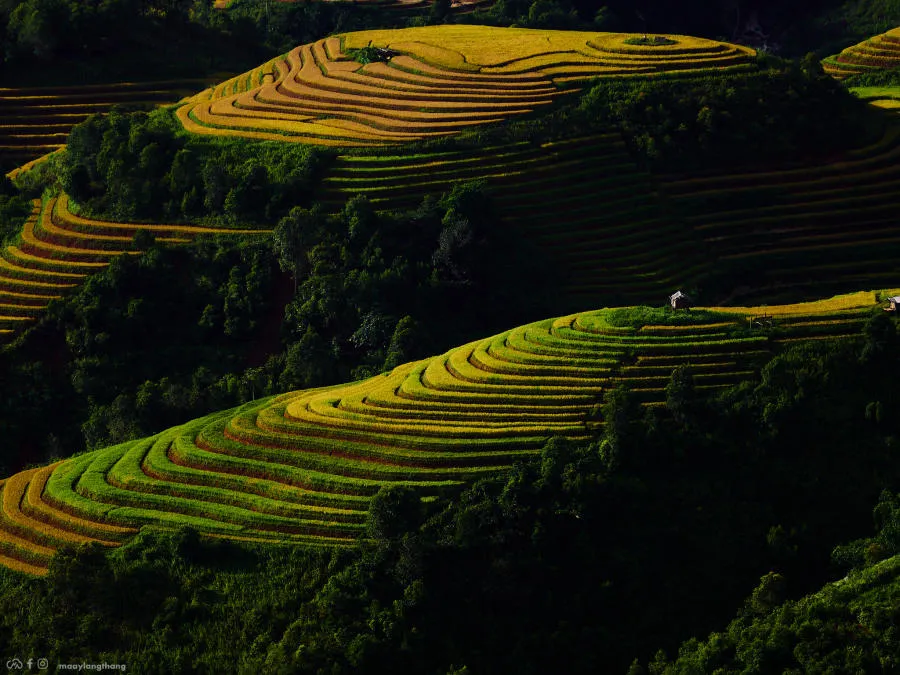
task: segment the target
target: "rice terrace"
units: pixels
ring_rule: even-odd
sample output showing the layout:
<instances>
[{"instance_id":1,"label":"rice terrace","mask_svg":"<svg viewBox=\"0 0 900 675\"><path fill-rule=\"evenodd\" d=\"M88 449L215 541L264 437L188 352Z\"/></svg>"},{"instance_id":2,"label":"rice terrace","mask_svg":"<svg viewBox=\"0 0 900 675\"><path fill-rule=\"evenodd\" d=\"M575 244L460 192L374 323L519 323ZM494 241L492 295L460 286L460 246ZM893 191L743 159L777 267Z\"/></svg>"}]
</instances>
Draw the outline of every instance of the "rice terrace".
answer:
<instances>
[{"instance_id":1,"label":"rice terrace","mask_svg":"<svg viewBox=\"0 0 900 675\"><path fill-rule=\"evenodd\" d=\"M313 545L344 544L362 533L367 500L383 485L407 485L427 496L503 469L523 458L536 455L549 436L583 439L602 421L590 418L591 409L602 390L626 383L647 405L663 405L666 381L677 364L692 363L700 390L722 389L752 374L779 343L810 338L852 339L875 299L870 292L826 302L767 308L764 312L778 316L783 333L776 339L746 330L747 317L764 313L761 308L739 308L740 313L696 310L681 323L660 312L647 314L648 323L634 326L627 310L602 310L552 319L520 327L351 385L309 390L272 397L193 421L151 437L107 448L38 470L32 469L12 476L3 483L2 563L15 569L43 575L53 550L72 541L94 541L113 546L145 524L188 524L209 535L275 539ZM626 349L633 353L634 364L622 363Z\"/></svg>"},{"instance_id":2,"label":"rice terrace","mask_svg":"<svg viewBox=\"0 0 900 675\"><path fill-rule=\"evenodd\" d=\"M900 2L859 0L807 8L762 2L609 2L232 1L85 5L14 0L0 8L0 181L0 655L9 668L101 661L148 673L577 673L898 672L900 444L900 262Z\"/></svg>"}]
</instances>

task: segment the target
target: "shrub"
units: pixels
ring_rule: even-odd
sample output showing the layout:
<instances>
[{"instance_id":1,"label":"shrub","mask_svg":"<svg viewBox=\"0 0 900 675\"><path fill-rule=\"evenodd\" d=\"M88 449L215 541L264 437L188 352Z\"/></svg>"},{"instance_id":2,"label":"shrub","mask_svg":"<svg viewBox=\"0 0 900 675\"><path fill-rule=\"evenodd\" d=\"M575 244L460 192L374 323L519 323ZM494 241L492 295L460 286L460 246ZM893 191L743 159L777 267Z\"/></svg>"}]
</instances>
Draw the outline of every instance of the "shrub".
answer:
<instances>
[{"instance_id":1,"label":"shrub","mask_svg":"<svg viewBox=\"0 0 900 675\"><path fill-rule=\"evenodd\" d=\"M664 36L649 36L644 35L640 37L632 37L626 38L624 42L629 45L652 46L660 46L677 44L677 41Z\"/></svg>"}]
</instances>

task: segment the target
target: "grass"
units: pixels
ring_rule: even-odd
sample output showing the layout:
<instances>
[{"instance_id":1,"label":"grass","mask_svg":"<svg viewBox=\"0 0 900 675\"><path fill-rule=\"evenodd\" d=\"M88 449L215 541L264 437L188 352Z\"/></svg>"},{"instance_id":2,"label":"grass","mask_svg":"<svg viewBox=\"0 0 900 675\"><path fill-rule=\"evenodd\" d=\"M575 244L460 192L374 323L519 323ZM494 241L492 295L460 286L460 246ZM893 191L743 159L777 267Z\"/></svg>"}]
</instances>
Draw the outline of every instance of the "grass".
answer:
<instances>
[{"instance_id":1,"label":"grass","mask_svg":"<svg viewBox=\"0 0 900 675\"><path fill-rule=\"evenodd\" d=\"M474 73L478 67L512 63L517 60L540 54L574 52L591 56L592 52L621 46L629 36L624 34L569 31L535 30L518 28L499 29L483 26L444 25L397 30L378 30L362 31L344 35L343 48L358 48L371 45L405 51L395 45L430 44L440 47L439 51L429 52L433 58L422 58L426 63L451 69L458 63L466 63L469 70ZM717 48L720 43L700 38L676 36L681 48L698 55ZM409 49L416 54L419 46ZM737 51L741 48L730 46Z\"/></svg>"},{"instance_id":2,"label":"grass","mask_svg":"<svg viewBox=\"0 0 900 675\"><path fill-rule=\"evenodd\" d=\"M854 87L850 88L851 92L861 99L866 101L871 105L892 112L900 112L900 86L874 86L870 87Z\"/></svg>"},{"instance_id":3,"label":"grass","mask_svg":"<svg viewBox=\"0 0 900 675\"><path fill-rule=\"evenodd\" d=\"M900 99L900 86L874 86L872 87L853 87L849 90L860 98L864 100L893 99L895 100Z\"/></svg>"},{"instance_id":4,"label":"grass","mask_svg":"<svg viewBox=\"0 0 900 675\"><path fill-rule=\"evenodd\" d=\"M22 512L40 525L34 525L35 529L45 528L54 537L74 543L82 543L96 541L104 545L115 546L123 537L132 534L134 530L109 526L102 526L96 523L80 519L68 513L58 511L47 504L44 500L44 492L49 478L61 461L38 470L31 476L24 498L21 503Z\"/></svg>"},{"instance_id":5,"label":"grass","mask_svg":"<svg viewBox=\"0 0 900 675\"><path fill-rule=\"evenodd\" d=\"M876 291L860 291L855 293L838 295L830 298L814 301L782 305L741 307L719 307L715 308L716 313L757 315L766 314L773 316L805 316L818 315L843 310L857 311L871 308L876 302ZM889 290L881 293L886 296L900 291Z\"/></svg>"},{"instance_id":6,"label":"grass","mask_svg":"<svg viewBox=\"0 0 900 675\"><path fill-rule=\"evenodd\" d=\"M628 45L653 46L674 45L678 42L664 36L642 36L640 37L631 37L625 39L624 43Z\"/></svg>"},{"instance_id":7,"label":"grass","mask_svg":"<svg viewBox=\"0 0 900 675\"><path fill-rule=\"evenodd\" d=\"M143 460L142 471L152 477L175 484L179 483L210 487L230 493L241 492L262 497L283 504L302 506L328 515L335 520L359 521L365 511L358 508L361 500L355 500L345 497L339 499L297 486L283 484L272 480L254 479L248 480L246 476L232 475L187 467L172 461L177 452L174 446L178 438L190 437L191 432L198 429L196 423L183 426L174 437L162 437L153 444Z\"/></svg>"}]
</instances>

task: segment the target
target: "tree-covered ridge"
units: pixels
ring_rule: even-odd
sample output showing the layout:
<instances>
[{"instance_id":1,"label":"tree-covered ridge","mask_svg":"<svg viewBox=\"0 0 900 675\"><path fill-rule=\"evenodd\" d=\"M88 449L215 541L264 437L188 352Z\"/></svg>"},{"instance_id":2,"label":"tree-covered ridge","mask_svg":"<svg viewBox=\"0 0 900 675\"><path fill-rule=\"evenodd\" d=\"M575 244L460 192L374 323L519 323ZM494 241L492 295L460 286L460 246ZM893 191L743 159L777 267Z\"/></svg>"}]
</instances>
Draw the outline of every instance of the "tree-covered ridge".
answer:
<instances>
[{"instance_id":1,"label":"tree-covered ridge","mask_svg":"<svg viewBox=\"0 0 900 675\"><path fill-rule=\"evenodd\" d=\"M711 634L706 640L691 639L682 645L675 661L667 661L665 654L658 654L646 670L637 663L629 671L630 675L649 672L660 675L703 672L739 673L751 668L767 671L827 672L895 672L900 665L897 656L900 646L897 625L900 596L900 556L895 556L853 571L847 577L829 584L819 592L795 601L782 602L786 583L781 574L770 573L763 577L737 618L724 631ZM895 533L899 521L893 509L881 525L883 537L896 541ZM888 494L881 504L893 504L897 499Z\"/></svg>"},{"instance_id":2,"label":"tree-covered ridge","mask_svg":"<svg viewBox=\"0 0 900 675\"><path fill-rule=\"evenodd\" d=\"M273 224L293 206L309 204L313 182L325 157L314 148L260 142L248 146L237 143L210 143L178 133L169 110L159 110L152 113L120 114L115 110L106 116L95 116L74 128L59 166L49 169L55 182L92 213L108 216L110 220L179 221L225 218L226 222L250 222Z\"/></svg>"},{"instance_id":3,"label":"tree-covered ridge","mask_svg":"<svg viewBox=\"0 0 900 675\"><path fill-rule=\"evenodd\" d=\"M242 1L233 3L226 11L215 9L210 1L144 1L117 0L91 5L63 0L6 0L0 4L0 60L5 66L3 83L21 86L92 84L127 81L135 82L187 77L204 77L225 72L235 73L286 51L297 44L319 39L335 31L406 24L407 17L374 4L327 3L262 3ZM56 68L55 63L65 63L67 68Z\"/></svg>"}]
</instances>

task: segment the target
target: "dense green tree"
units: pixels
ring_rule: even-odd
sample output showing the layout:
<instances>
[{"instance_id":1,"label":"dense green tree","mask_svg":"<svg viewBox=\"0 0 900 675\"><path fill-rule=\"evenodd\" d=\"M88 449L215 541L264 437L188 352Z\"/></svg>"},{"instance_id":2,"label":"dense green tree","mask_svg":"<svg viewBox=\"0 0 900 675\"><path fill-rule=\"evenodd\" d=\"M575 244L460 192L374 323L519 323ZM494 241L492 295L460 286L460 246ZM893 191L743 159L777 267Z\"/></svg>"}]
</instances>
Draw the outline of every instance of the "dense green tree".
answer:
<instances>
[{"instance_id":1,"label":"dense green tree","mask_svg":"<svg viewBox=\"0 0 900 675\"><path fill-rule=\"evenodd\" d=\"M383 371L389 371L406 362L411 360L411 355L417 353L416 345L428 342L422 336L422 326L410 316L406 315L398 321L395 327L388 346L384 363L382 367Z\"/></svg>"},{"instance_id":2,"label":"dense green tree","mask_svg":"<svg viewBox=\"0 0 900 675\"><path fill-rule=\"evenodd\" d=\"M436 22L442 22L447 18L450 13L452 5L452 0L432 0L430 12L430 18Z\"/></svg>"},{"instance_id":3,"label":"dense green tree","mask_svg":"<svg viewBox=\"0 0 900 675\"><path fill-rule=\"evenodd\" d=\"M527 15L520 23L524 28L570 30L578 28L581 21L575 9L565 3L552 0L534 0L529 6Z\"/></svg>"},{"instance_id":4,"label":"dense green tree","mask_svg":"<svg viewBox=\"0 0 900 675\"><path fill-rule=\"evenodd\" d=\"M864 327L863 333L865 341L860 357L863 363L869 364L874 368L890 367L896 365L898 361L897 351L898 341L896 326L894 321L883 312L874 315L868 319Z\"/></svg>"},{"instance_id":5,"label":"dense green tree","mask_svg":"<svg viewBox=\"0 0 900 675\"><path fill-rule=\"evenodd\" d=\"M347 232L351 243L358 249L371 240L380 223L374 207L365 195L355 195L348 200L342 209L342 218L347 226Z\"/></svg>"},{"instance_id":6,"label":"dense green tree","mask_svg":"<svg viewBox=\"0 0 900 675\"><path fill-rule=\"evenodd\" d=\"M8 178L4 176L0 183L0 243L17 236L21 231L23 225L31 211L30 200L16 188Z\"/></svg>"},{"instance_id":7,"label":"dense green tree","mask_svg":"<svg viewBox=\"0 0 900 675\"><path fill-rule=\"evenodd\" d=\"M20 54L34 57L41 61L49 61L60 50L65 48L67 40L72 37L67 29L71 23L66 3L61 0L27 0L17 6L9 17L8 32L16 37L11 45L13 56Z\"/></svg>"},{"instance_id":8,"label":"dense green tree","mask_svg":"<svg viewBox=\"0 0 900 675\"><path fill-rule=\"evenodd\" d=\"M615 124L621 128L633 149L651 165L664 170L683 171L687 168L712 167L726 162L733 167L736 157L745 157L748 163L759 164L824 156L869 142L882 133L882 119L832 79L825 77L808 63L805 69L793 63L775 60L771 68L735 77L711 77L686 81L673 78L657 78L649 80L608 80L597 85L583 97L579 105L579 117Z\"/></svg>"},{"instance_id":9,"label":"dense green tree","mask_svg":"<svg viewBox=\"0 0 900 675\"><path fill-rule=\"evenodd\" d=\"M325 216L320 206L316 205L311 209L297 207L293 208L285 217L280 220L273 233L273 240L274 250L282 270L291 272L294 281L294 287L296 295L299 280L305 277L308 272L308 261L310 249L319 238L324 226Z\"/></svg>"},{"instance_id":10,"label":"dense green tree","mask_svg":"<svg viewBox=\"0 0 900 675\"><path fill-rule=\"evenodd\" d=\"M333 382L335 369L332 351L327 343L312 326L308 326L305 332L298 341L292 343L286 352L284 369L278 381L279 390L286 391L323 385Z\"/></svg>"},{"instance_id":11,"label":"dense green tree","mask_svg":"<svg viewBox=\"0 0 900 675\"><path fill-rule=\"evenodd\" d=\"M666 406L676 423L684 427L689 427L694 421L697 410L697 395L692 371L689 365L679 365L674 368L665 389Z\"/></svg>"},{"instance_id":12,"label":"dense green tree","mask_svg":"<svg viewBox=\"0 0 900 675\"><path fill-rule=\"evenodd\" d=\"M423 511L421 499L414 489L404 486L387 486L379 489L372 499L368 512L366 530L369 537L381 540L393 540L418 527L422 519Z\"/></svg>"},{"instance_id":13,"label":"dense green tree","mask_svg":"<svg viewBox=\"0 0 900 675\"><path fill-rule=\"evenodd\" d=\"M637 450L635 442L635 421L637 414L638 404L633 394L624 385L620 385L615 388L605 392L602 406L600 410L602 420L604 424L602 439L600 446L600 453L606 467L611 471L616 469L623 461L630 462L634 459L625 456Z\"/></svg>"},{"instance_id":14,"label":"dense green tree","mask_svg":"<svg viewBox=\"0 0 900 675\"><path fill-rule=\"evenodd\" d=\"M302 146L272 142L250 143L219 143L185 136L168 110L127 114L115 107L107 116L95 115L72 129L63 163L59 183L87 213L123 220L202 220L217 217L229 222L257 225L277 222L294 207L308 203L312 184L324 160L321 152Z\"/></svg>"}]
</instances>

